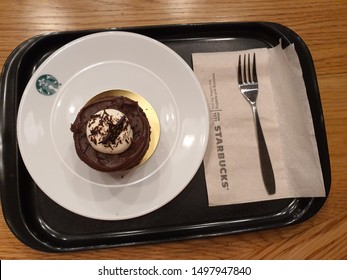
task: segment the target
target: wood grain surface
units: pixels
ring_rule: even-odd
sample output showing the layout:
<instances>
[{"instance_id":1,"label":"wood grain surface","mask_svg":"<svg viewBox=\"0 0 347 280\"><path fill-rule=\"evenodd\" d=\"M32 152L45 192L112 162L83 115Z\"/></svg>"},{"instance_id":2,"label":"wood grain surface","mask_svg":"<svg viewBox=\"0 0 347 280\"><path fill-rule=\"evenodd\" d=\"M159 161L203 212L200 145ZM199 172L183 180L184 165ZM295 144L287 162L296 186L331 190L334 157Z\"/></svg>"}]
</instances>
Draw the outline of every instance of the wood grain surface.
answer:
<instances>
[{"instance_id":1,"label":"wood grain surface","mask_svg":"<svg viewBox=\"0 0 347 280\"><path fill-rule=\"evenodd\" d=\"M317 215L302 224L272 230L210 238L203 238L179 242L175 242L58 254L45 253L33 250L20 242L9 229L0 213L0 259L7 259L347 259L347 131L346 127L347 119L346 109L347 105L346 83L347 79L347 16L347 2L343 0L267 1L243 1L223 0L213 1L183 0L169 1L159 0L147 1L139 0L125 1L95 0L91 1L73 0L46 1L34 0L1 0L0 5L0 65L1 69L10 52L23 41L33 36L48 32L72 30L118 27L192 23L255 21L272 21L285 25L299 34L308 46L314 59L321 96L329 145L332 174L331 192L326 203Z\"/></svg>"}]
</instances>

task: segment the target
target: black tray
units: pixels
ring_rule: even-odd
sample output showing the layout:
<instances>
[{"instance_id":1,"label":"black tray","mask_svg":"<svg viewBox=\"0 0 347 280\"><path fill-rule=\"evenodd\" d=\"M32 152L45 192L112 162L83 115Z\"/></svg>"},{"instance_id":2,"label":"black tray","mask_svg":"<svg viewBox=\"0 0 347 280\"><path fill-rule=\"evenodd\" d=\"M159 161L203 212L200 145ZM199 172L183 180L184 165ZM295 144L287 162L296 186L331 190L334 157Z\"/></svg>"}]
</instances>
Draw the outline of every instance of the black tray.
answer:
<instances>
[{"instance_id":1,"label":"black tray","mask_svg":"<svg viewBox=\"0 0 347 280\"><path fill-rule=\"evenodd\" d=\"M31 38L17 47L8 58L3 68L1 80L1 142L0 183L3 214L10 229L22 242L35 249L44 251L59 252L178 240L267 229L303 222L317 213L327 198L305 198L287 199L226 206L209 207L207 196L203 163L185 190L167 205L145 216L122 221L104 221L85 218L70 212L56 204L39 189L26 170L17 146L16 129L17 108L26 85L38 65L54 51L70 41L85 35L106 30L81 31L53 33ZM139 33L161 41L179 54L192 67L191 53L199 52L239 50L260 47L271 47L277 45L280 38L284 46L294 42L301 63L314 125L326 191L328 196L331 181L329 155L321 104L314 66L309 50L299 36L286 27L273 23L255 22L245 23L225 23L158 26L110 29Z\"/></svg>"}]
</instances>

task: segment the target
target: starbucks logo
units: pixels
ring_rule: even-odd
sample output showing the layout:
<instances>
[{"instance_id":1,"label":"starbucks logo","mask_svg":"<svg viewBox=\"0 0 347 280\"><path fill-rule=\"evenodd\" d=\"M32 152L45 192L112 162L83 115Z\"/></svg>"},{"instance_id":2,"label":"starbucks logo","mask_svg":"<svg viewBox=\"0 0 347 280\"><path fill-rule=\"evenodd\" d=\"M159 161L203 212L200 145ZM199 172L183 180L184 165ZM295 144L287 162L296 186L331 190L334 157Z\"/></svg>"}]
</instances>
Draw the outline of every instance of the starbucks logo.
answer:
<instances>
[{"instance_id":1,"label":"starbucks logo","mask_svg":"<svg viewBox=\"0 0 347 280\"><path fill-rule=\"evenodd\" d=\"M44 74L39 77L36 82L36 87L39 93L43 94L41 95L49 96L55 94L57 90L61 85L58 81L54 76L48 74Z\"/></svg>"}]
</instances>

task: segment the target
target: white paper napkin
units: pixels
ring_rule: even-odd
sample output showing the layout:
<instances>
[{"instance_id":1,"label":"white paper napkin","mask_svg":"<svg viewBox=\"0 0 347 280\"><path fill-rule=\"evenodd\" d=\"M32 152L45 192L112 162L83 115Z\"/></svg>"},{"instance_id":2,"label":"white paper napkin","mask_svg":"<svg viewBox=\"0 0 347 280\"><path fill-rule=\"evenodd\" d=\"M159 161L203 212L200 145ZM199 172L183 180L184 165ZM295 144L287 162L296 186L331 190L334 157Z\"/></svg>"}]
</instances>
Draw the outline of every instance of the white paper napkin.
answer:
<instances>
[{"instance_id":1,"label":"white paper napkin","mask_svg":"<svg viewBox=\"0 0 347 280\"><path fill-rule=\"evenodd\" d=\"M194 70L203 88L210 111L210 129L209 142L204 161L209 202L210 206L232 204L292 197L315 197L326 196L311 115L299 61L293 44L284 49L279 44L277 47L256 49L239 52L201 53L193 54L193 60ZM262 178L260 166L254 121L250 105L239 91L237 80L237 67L239 53L256 53L259 90L257 102L258 112L274 170L276 185L276 192L273 196L267 194Z\"/></svg>"}]
</instances>

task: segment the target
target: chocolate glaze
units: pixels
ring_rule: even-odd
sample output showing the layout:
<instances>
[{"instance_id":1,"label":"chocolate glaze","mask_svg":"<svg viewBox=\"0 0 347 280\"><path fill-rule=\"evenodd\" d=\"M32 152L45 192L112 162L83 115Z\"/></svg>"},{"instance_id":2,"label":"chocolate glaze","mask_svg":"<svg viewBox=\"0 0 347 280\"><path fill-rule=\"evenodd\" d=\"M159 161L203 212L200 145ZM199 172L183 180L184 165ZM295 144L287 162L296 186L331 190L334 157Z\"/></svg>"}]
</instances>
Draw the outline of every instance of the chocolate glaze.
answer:
<instances>
[{"instance_id":1,"label":"chocolate glaze","mask_svg":"<svg viewBox=\"0 0 347 280\"><path fill-rule=\"evenodd\" d=\"M147 117L137 102L122 96L110 96L97 100L91 104L88 104L81 109L70 129L73 133L73 137L77 154L81 160L94 169L105 172L122 171L131 169L140 163L146 152L149 146L150 138L150 126ZM88 122L92 115L103 109L115 109L120 111L127 116L131 125L133 132L133 140L131 145L125 152L118 154L107 154L96 151L90 144L86 135L86 127Z\"/></svg>"}]
</instances>

